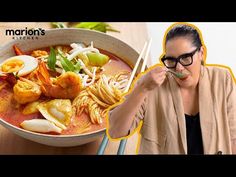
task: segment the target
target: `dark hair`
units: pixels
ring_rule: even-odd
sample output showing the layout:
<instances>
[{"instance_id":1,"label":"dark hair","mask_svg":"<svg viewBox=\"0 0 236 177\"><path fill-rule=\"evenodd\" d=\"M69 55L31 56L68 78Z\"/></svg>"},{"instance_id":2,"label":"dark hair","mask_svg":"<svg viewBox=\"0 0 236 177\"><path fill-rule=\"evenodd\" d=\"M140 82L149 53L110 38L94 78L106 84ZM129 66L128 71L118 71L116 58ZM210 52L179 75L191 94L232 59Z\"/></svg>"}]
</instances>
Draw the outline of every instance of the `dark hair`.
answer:
<instances>
[{"instance_id":1,"label":"dark hair","mask_svg":"<svg viewBox=\"0 0 236 177\"><path fill-rule=\"evenodd\" d=\"M167 33L166 38L165 44L170 40L176 37L190 37L192 41L192 44L198 48L200 48L202 46L202 42L201 41L200 36L197 30L190 26L185 24L180 24L175 26Z\"/></svg>"}]
</instances>

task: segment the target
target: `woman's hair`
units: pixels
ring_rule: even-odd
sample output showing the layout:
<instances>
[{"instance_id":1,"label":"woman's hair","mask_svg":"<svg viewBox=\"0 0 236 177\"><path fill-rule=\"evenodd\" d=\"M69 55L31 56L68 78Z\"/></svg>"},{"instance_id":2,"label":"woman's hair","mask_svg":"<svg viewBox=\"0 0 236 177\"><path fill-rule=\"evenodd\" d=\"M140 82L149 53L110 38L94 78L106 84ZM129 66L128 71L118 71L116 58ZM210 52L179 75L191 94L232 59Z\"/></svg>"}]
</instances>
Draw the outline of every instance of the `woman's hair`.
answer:
<instances>
[{"instance_id":1,"label":"woman's hair","mask_svg":"<svg viewBox=\"0 0 236 177\"><path fill-rule=\"evenodd\" d=\"M198 48L199 48L203 45L202 44L199 33L198 32L198 31L191 26L184 24L179 24L177 25L176 25L167 33L166 38L165 44L170 40L175 38L178 37L189 37L191 40L193 45L197 47Z\"/></svg>"}]
</instances>

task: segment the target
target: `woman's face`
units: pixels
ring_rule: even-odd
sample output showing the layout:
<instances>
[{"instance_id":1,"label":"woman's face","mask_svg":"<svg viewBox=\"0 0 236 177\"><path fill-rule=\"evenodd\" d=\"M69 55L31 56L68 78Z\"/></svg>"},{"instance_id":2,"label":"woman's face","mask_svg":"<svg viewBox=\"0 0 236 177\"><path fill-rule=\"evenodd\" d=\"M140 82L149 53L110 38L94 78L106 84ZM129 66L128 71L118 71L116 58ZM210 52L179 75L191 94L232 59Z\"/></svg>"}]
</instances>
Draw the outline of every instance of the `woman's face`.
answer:
<instances>
[{"instance_id":1,"label":"woman's face","mask_svg":"<svg viewBox=\"0 0 236 177\"><path fill-rule=\"evenodd\" d=\"M175 78L175 79L180 86L184 88L189 88L197 86L199 80L200 72L201 62L203 59L203 47L201 47L200 50L195 53L192 57L193 61L191 65L187 66L185 66L181 65L178 61L176 68L171 69L177 72L183 73L187 73L187 76L181 79L176 77ZM187 37L177 37L170 40L166 43L166 56L170 57L174 57L176 58L180 56L181 55L193 52L197 47L192 44L192 42L191 38Z\"/></svg>"}]
</instances>

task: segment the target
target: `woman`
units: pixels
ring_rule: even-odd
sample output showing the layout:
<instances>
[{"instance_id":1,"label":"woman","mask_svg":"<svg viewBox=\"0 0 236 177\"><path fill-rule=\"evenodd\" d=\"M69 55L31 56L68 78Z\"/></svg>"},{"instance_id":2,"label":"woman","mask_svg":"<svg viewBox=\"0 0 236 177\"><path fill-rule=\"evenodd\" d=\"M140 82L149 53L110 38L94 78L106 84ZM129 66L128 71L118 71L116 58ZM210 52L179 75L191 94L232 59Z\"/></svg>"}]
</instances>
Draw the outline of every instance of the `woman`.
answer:
<instances>
[{"instance_id":1,"label":"woman","mask_svg":"<svg viewBox=\"0 0 236 177\"><path fill-rule=\"evenodd\" d=\"M146 72L139 79L135 87L126 97L123 103L119 105L110 112L108 133L111 138L120 138L128 135L137 127L141 120L143 121L142 127L140 131L141 135L141 141L138 153L145 154L227 154L236 153L236 93L235 84L229 71L225 68L213 66L204 66L204 57L206 52L200 37L200 33L193 25L185 24L174 24L167 33L164 43L164 54L161 60L165 66L156 66ZM176 74L170 71L174 71Z\"/></svg>"}]
</instances>

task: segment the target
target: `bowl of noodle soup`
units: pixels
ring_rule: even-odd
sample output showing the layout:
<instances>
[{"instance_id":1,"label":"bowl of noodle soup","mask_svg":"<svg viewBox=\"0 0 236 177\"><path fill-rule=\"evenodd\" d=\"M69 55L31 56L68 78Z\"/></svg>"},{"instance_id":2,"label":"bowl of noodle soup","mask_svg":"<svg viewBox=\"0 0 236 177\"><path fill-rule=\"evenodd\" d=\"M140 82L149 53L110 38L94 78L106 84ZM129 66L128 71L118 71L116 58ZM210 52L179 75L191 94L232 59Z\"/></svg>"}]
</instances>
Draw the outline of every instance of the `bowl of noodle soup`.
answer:
<instances>
[{"instance_id":1,"label":"bowl of noodle soup","mask_svg":"<svg viewBox=\"0 0 236 177\"><path fill-rule=\"evenodd\" d=\"M50 146L65 147L77 146L94 141L105 134L106 126L106 118L107 108L118 102L122 97L123 92L139 54L130 46L124 42L107 34L95 31L83 29L71 29L56 29L46 30L44 36L39 36L37 40L13 40L0 49L0 124L14 133L29 140Z\"/></svg>"}]
</instances>

